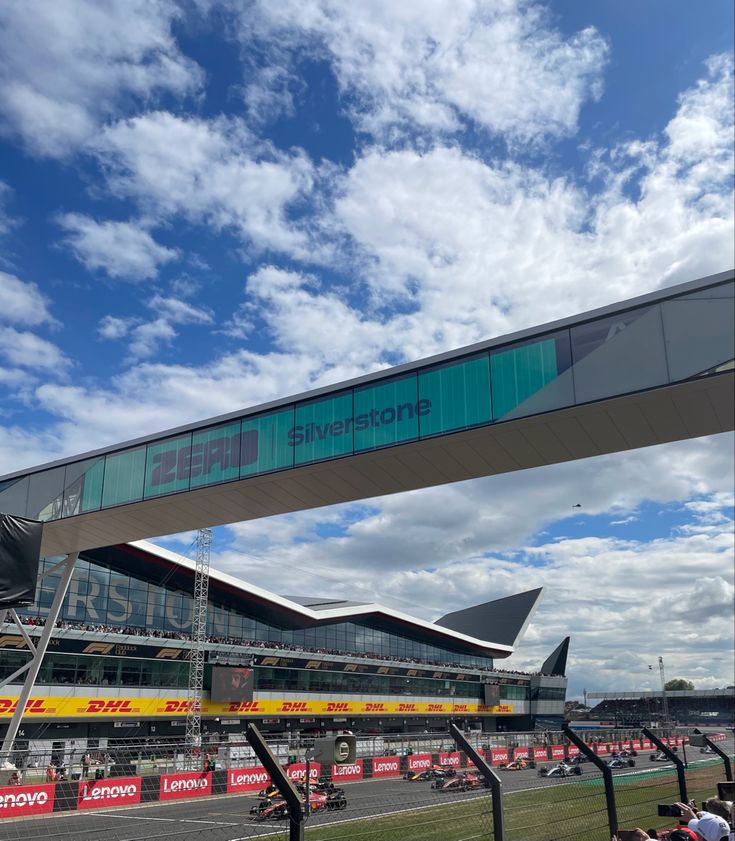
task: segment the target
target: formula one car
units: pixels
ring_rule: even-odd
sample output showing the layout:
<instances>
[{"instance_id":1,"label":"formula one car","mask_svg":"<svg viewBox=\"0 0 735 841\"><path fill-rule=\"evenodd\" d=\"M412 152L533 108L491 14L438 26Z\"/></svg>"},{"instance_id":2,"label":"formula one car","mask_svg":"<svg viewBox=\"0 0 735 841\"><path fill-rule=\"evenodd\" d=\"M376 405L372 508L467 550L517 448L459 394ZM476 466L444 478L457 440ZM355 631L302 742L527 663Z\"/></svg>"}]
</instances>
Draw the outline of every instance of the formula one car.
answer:
<instances>
[{"instance_id":1,"label":"formula one car","mask_svg":"<svg viewBox=\"0 0 735 841\"><path fill-rule=\"evenodd\" d=\"M262 800L250 809L253 820L262 821L270 819L279 820L287 819L289 815L287 801L278 795L272 796ZM347 808L347 801L343 791L338 788L329 793L317 792L310 792L309 799L309 811L313 813L323 811L343 810Z\"/></svg>"},{"instance_id":2,"label":"formula one car","mask_svg":"<svg viewBox=\"0 0 735 841\"><path fill-rule=\"evenodd\" d=\"M567 764L578 765L589 761L587 756L580 752L580 753L571 758L567 760Z\"/></svg>"},{"instance_id":3,"label":"formula one car","mask_svg":"<svg viewBox=\"0 0 735 841\"><path fill-rule=\"evenodd\" d=\"M636 761L632 758L628 758L618 755L610 758L607 762L607 767L614 769L633 767L636 765Z\"/></svg>"},{"instance_id":4,"label":"formula one car","mask_svg":"<svg viewBox=\"0 0 735 841\"><path fill-rule=\"evenodd\" d=\"M663 762L670 761L668 757L661 751L657 751L649 756L651 762ZM672 750L674 752L679 752L675 746Z\"/></svg>"},{"instance_id":5,"label":"formula one car","mask_svg":"<svg viewBox=\"0 0 735 841\"><path fill-rule=\"evenodd\" d=\"M451 777L444 779L435 779L432 783L431 787L439 791L467 791L473 789L485 788L489 787L488 783L476 772L469 771L458 773Z\"/></svg>"},{"instance_id":6,"label":"formula one car","mask_svg":"<svg viewBox=\"0 0 735 841\"><path fill-rule=\"evenodd\" d=\"M578 776L583 773L583 769L578 765L571 765L561 761L558 766L548 767L544 766L538 769L538 776L543 777L565 777L574 775Z\"/></svg>"},{"instance_id":7,"label":"formula one car","mask_svg":"<svg viewBox=\"0 0 735 841\"><path fill-rule=\"evenodd\" d=\"M414 772L410 771L404 774L404 779L412 782L421 781L426 781L440 779L444 779L455 776L457 772L453 767L433 765L429 768Z\"/></svg>"},{"instance_id":8,"label":"formula one car","mask_svg":"<svg viewBox=\"0 0 735 841\"><path fill-rule=\"evenodd\" d=\"M703 747L700 747L699 752L703 754L709 754L716 755L716 752L711 746L707 745Z\"/></svg>"},{"instance_id":9,"label":"formula one car","mask_svg":"<svg viewBox=\"0 0 735 841\"><path fill-rule=\"evenodd\" d=\"M525 770L529 768L535 768L535 761L523 758L515 759L507 763L500 763L498 767L505 770Z\"/></svg>"}]
</instances>

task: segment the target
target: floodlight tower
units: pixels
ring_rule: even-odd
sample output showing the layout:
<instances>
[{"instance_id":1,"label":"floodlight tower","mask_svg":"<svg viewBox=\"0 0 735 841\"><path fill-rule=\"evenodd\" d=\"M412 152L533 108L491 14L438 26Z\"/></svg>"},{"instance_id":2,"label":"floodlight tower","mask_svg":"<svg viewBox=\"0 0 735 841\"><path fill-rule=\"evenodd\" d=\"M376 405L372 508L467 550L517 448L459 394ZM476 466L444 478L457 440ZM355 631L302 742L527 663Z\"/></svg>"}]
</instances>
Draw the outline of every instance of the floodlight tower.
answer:
<instances>
[{"instance_id":1,"label":"floodlight tower","mask_svg":"<svg viewBox=\"0 0 735 841\"><path fill-rule=\"evenodd\" d=\"M193 768L196 749L201 749L201 706L203 690L204 654L206 643L208 594L211 544L212 536L211 528L198 529L195 542L196 554L191 643L189 659L189 672L185 742L187 764Z\"/></svg>"},{"instance_id":2,"label":"floodlight tower","mask_svg":"<svg viewBox=\"0 0 735 841\"><path fill-rule=\"evenodd\" d=\"M662 692L662 710L664 722L668 725L669 723L669 718L668 703L666 693L666 684L664 666L663 658L660 655L658 658L660 675Z\"/></svg>"}]
</instances>

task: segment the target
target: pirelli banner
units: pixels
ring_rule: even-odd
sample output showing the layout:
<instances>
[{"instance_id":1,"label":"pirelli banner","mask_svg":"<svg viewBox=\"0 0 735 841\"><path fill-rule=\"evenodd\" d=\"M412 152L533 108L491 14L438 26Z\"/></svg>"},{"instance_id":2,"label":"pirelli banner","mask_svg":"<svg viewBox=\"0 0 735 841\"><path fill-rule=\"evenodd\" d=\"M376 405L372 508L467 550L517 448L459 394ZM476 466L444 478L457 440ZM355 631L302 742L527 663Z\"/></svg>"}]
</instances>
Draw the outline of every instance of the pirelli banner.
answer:
<instances>
[{"instance_id":1,"label":"pirelli banner","mask_svg":"<svg viewBox=\"0 0 735 841\"><path fill-rule=\"evenodd\" d=\"M201 709L203 716L240 715L251 716L356 715L500 715L513 713L513 705L505 704L490 707L480 704L341 701L296 701L275 699L216 703L204 699ZM186 716L188 710L187 701L161 698L47 697L32 697L26 705L25 718L61 718L65 720L77 718L173 718ZM17 698L0 696L0 720L11 717L17 706Z\"/></svg>"}]
</instances>

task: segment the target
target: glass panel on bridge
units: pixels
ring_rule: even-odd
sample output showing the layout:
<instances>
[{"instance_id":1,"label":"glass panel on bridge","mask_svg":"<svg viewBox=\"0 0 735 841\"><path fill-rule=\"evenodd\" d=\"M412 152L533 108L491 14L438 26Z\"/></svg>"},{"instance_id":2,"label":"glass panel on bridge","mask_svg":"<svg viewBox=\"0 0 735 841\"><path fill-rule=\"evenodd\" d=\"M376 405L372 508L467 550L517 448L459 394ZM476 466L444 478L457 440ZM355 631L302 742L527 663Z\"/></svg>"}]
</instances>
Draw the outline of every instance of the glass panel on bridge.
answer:
<instances>
[{"instance_id":1,"label":"glass panel on bridge","mask_svg":"<svg viewBox=\"0 0 735 841\"><path fill-rule=\"evenodd\" d=\"M356 388L354 394L354 450L359 451L378 448L418 438L419 416L422 408L418 405L417 386L417 377L414 372L379 384Z\"/></svg>"},{"instance_id":2,"label":"glass panel on bridge","mask_svg":"<svg viewBox=\"0 0 735 841\"><path fill-rule=\"evenodd\" d=\"M105 469L102 496L102 508L142 500L144 480L146 453L146 448L143 446L107 456L105 460Z\"/></svg>"},{"instance_id":3,"label":"glass panel on bridge","mask_svg":"<svg viewBox=\"0 0 735 841\"><path fill-rule=\"evenodd\" d=\"M167 439L163 441L148 445L147 450L145 473L144 497L149 498L179 491L184 491L189 489L192 455L192 437L190 433L185 435Z\"/></svg>"},{"instance_id":4,"label":"glass panel on bridge","mask_svg":"<svg viewBox=\"0 0 735 841\"><path fill-rule=\"evenodd\" d=\"M192 433L190 487L195 488L237 479L240 475L241 423L240 420L226 424L216 426Z\"/></svg>"},{"instance_id":5,"label":"glass panel on bridge","mask_svg":"<svg viewBox=\"0 0 735 841\"><path fill-rule=\"evenodd\" d=\"M419 386L419 421L421 438L491 422L490 372L487 352L461 361L449 363L420 371L418 376Z\"/></svg>"},{"instance_id":6,"label":"glass panel on bridge","mask_svg":"<svg viewBox=\"0 0 735 841\"><path fill-rule=\"evenodd\" d=\"M294 448L290 443L290 437L294 429L294 407L290 406L285 409L251 418L244 418L242 422L242 447L240 473L241 477L290 468L294 466Z\"/></svg>"},{"instance_id":7,"label":"glass panel on bridge","mask_svg":"<svg viewBox=\"0 0 735 841\"><path fill-rule=\"evenodd\" d=\"M297 405L295 413L295 426L289 431L288 444L294 448L294 464L303 464L353 453L353 391L347 391L337 395Z\"/></svg>"}]
</instances>

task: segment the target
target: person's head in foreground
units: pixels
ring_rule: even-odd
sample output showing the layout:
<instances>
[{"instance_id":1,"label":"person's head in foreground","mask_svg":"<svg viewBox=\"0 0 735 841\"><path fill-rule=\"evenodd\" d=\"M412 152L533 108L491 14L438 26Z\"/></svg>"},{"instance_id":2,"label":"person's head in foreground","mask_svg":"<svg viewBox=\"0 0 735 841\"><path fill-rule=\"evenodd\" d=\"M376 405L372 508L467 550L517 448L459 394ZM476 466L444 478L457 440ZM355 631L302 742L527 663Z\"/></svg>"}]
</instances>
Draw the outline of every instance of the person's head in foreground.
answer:
<instances>
[{"instance_id":1,"label":"person's head in foreground","mask_svg":"<svg viewBox=\"0 0 735 841\"><path fill-rule=\"evenodd\" d=\"M708 812L695 813L691 807L682 803L678 803L682 817L687 823L687 827L697 834L697 838L703 841L728 841L730 833L729 822L719 815Z\"/></svg>"}]
</instances>

